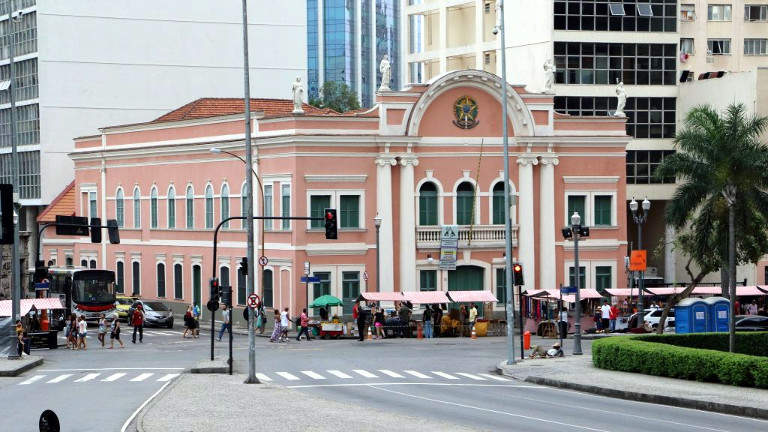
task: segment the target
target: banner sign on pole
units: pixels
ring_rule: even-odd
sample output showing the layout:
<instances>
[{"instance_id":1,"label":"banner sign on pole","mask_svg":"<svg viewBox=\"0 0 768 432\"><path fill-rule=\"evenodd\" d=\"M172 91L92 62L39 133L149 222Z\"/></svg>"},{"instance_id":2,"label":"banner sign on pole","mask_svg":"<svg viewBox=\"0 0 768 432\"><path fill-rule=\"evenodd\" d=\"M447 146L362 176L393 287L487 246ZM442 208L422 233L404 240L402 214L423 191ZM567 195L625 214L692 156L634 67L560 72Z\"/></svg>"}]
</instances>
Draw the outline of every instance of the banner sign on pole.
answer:
<instances>
[{"instance_id":1,"label":"banner sign on pole","mask_svg":"<svg viewBox=\"0 0 768 432\"><path fill-rule=\"evenodd\" d=\"M458 248L459 234L459 229L458 225L445 225L441 227L441 245L439 269L444 270L456 270L456 265Z\"/></svg>"},{"instance_id":2,"label":"banner sign on pole","mask_svg":"<svg viewBox=\"0 0 768 432\"><path fill-rule=\"evenodd\" d=\"M646 271L646 250L633 250L631 253L629 271Z\"/></svg>"}]
</instances>

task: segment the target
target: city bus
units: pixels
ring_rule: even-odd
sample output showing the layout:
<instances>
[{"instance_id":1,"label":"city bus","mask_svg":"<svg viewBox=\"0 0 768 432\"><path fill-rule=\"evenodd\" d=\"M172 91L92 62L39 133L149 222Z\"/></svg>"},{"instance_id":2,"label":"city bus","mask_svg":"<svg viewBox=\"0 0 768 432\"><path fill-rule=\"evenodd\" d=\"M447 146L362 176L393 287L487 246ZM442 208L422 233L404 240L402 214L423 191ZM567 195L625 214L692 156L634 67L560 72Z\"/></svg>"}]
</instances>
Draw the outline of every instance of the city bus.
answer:
<instances>
[{"instance_id":1,"label":"city bus","mask_svg":"<svg viewBox=\"0 0 768 432\"><path fill-rule=\"evenodd\" d=\"M115 274L113 270L78 268L49 268L48 272L49 286L49 296L54 297L58 296L65 308L65 312L67 316L73 313L77 316L84 316L87 322L98 322L100 314L104 313L107 317L116 312Z\"/></svg>"}]
</instances>

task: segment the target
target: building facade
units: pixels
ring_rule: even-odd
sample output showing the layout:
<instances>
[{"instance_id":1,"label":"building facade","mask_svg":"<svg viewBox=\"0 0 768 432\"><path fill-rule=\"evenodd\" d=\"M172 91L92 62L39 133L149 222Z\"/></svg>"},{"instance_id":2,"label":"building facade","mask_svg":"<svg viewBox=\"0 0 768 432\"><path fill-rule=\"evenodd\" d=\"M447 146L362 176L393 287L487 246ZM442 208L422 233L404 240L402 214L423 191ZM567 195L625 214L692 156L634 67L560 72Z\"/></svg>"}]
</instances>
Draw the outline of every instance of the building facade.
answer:
<instances>
[{"instance_id":1,"label":"building facade","mask_svg":"<svg viewBox=\"0 0 768 432\"><path fill-rule=\"evenodd\" d=\"M339 210L339 240L325 240L323 221L275 220L256 225L257 241L269 262L257 272L257 289L269 307L288 307L295 313L321 294L331 294L345 300L344 313L351 311L351 300L363 291L492 290L500 301L492 307L500 314L504 309L504 242L511 241L515 260L524 263L526 288L551 288L575 282L573 245L562 238L561 229L578 210L592 233L579 244L582 287L619 286L627 244L624 168L626 146L625 119L610 117L577 117L555 113L553 95L530 94L521 86L509 87L507 99L502 98L500 78L484 71L465 70L445 74L428 83L378 95L378 105L367 111L342 115L305 106L305 116L293 116L290 100L253 100L252 107L254 166L263 189L256 192L255 215L322 217L325 207ZM233 220L220 231L216 263L212 253L213 228L227 216L243 214L244 164L234 156L209 151L213 146L241 156L243 152L242 100L201 99L148 123L102 128L100 134L77 139L72 157L77 175L71 190L77 214L118 220L121 244L90 244L87 239L62 238L49 233L43 241L44 259L56 265L96 262L100 266L117 270L119 290L178 304L208 301L207 280L214 275L235 289L237 305L245 304L245 279L238 267L246 247L242 222ZM507 102L510 143L510 188L517 202L511 209L513 238L505 238L505 218L501 103ZM456 270L439 270L440 234L444 225L457 225L459 240ZM320 283L301 284L306 261ZM48 217L58 211L54 204L40 217ZM378 231L373 224L376 215L383 221ZM381 273L376 275L378 250ZM464 106L473 116L463 118Z\"/></svg>"},{"instance_id":2,"label":"building facade","mask_svg":"<svg viewBox=\"0 0 768 432\"><path fill-rule=\"evenodd\" d=\"M400 0L307 0L307 46L308 94L310 98L317 98L324 83L331 81L348 85L358 96L362 107L370 107L374 105L376 91L381 83L381 73L378 66L385 55L389 56L392 71L390 85L391 89L399 89L402 85L400 71L401 51L400 16Z\"/></svg>"}]
</instances>

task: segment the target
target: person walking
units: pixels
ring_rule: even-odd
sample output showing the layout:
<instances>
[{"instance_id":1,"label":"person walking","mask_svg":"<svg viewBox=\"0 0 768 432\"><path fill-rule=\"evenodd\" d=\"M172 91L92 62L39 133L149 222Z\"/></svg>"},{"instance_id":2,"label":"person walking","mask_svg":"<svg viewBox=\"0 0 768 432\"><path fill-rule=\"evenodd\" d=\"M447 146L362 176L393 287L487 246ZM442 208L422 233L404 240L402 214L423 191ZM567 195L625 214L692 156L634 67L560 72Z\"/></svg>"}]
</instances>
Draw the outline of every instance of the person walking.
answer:
<instances>
[{"instance_id":1,"label":"person walking","mask_svg":"<svg viewBox=\"0 0 768 432\"><path fill-rule=\"evenodd\" d=\"M608 332L610 329L610 318L611 308L606 300L604 301L602 307L600 308L601 314L602 324L602 328L604 332Z\"/></svg>"},{"instance_id":2,"label":"person walking","mask_svg":"<svg viewBox=\"0 0 768 432\"><path fill-rule=\"evenodd\" d=\"M469 316L470 332L475 325L478 314L478 311L476 306L475 303L471 303L469 311Z\"/></svg>"},{"instance_id":3,"label":"person walking","mask_svg":"<svg viewBox=\"0 0 768 432\"><path fill-rule=\"evenodd\" d=\"M561 338L566 339L567 337L568 329L569 325L568 320L568 314L567 309L563 308L557 309L558 319L558 327Z\"/></svg>"},{"instance_id":4,"label":"person walking","mask_svg":"<svg viewBox=\"0 0 768 432\"><path fill-rule=\"evenodd\" d=\"M355 304L357 314L356 323L359 333L359 337L358 341L365 341L366 331L365 329L367 320L367 316L366 312L364 308L360 306L359 302ZM354 308L353 311L354 314Z\"/></svg>"},{"instance_id":5,"label":"person walking","mask_svg":"<svg viewBox=\"0 0 768 432\"><path fill-rule=\"evenodd\" d=\"M275 308L274 313L274 329L269 342L279 342L281 338L282 333L281 324L281 315L279 310Z\"/></svg>"},{"instance_id":6,"label":"person walking","mask_svg":"<svg viewBox=\"0 0 768 432\"><path fill-rule=\"evenodd\" d=\"M101 343L101 344L102 349L105 345L106 328L107 328L106 318L104 313L102 313L101 315L100 313L100 318L98 324L98 339Z\"/></svg>"},{"instance_id":7,"label":"person walking","mask_svg":"<svg viewBox=\"0 0 768 432\"><path fill-rule=\"evenodd\" d=\"M193 315L192 306L190 305L187 310L184 316L184 321L185 329L183 334L183 338L187 338L187 333L190 332L192 337L194 337L194 332Z\"/></svg>"},{"instance_id":8,"label":"person walking","mask_svg":"<svg viewBox=\"0 0 768 432\"><path fill-rule=\"evenodd\" d=\"M406 337L410 338L410 321L411 311L404 302L401 302L400 307L398 311L398 315L400 322L400 338Z\"/></svg>"},{"instance_id":9,"label":"person walking","mask_svg":"<svg viewBox=\"0 0 768 432\"><path fill-rule=\"evenodd\" d=\"M200 309L199 305L196 303L194 304L193 313L193 320L194 318L193 327L193 335L196 339L199 335L199 325Z\"/></svg>"},{"instance_id":10,"label":"person walking","mask_svg":"<svg viewBox=\"0 0 768 432\"><path fill-rule=\"evenodd\" d=\"M423 313L422 318L424 330L424 338L433 338L433 327L432 312L431 307L427 306Z\"/></svg>"},{"instance_id":11,"label":"person walking","mask_svg":"<svg viewBox=\"0 0 768 432\"><path fill-rule=\"evenodd\" d=\"M301 334L305 334L308 342L312 340L309 333L308 322L309 320L307 314L307 310L308 309L304 308L302 313L300 316L300 326L301 328L296 338L300 342Z\"/></svg>"},{"instance_id":12,"label":"person walking","mask_svg":"<svg viewBox=\"0 0 768 432\"><path fill-rule=\"evenodd\" d=\"M86 338L87 334L87 323L84 317L80 315L78 325L78 343L77 341L78 348L82 348L84 350L88 349L87 348Z\"/></svg>"},{"instance_id":13,"label":"person walking","mask_svg":"<svg viewBox=\"0 0 768 432\"><path fill-rule=\"evenodd\" d=\"M265 330L266 324L266 316L264 307L262 303L260 303L257 308L256 321L256 326L259 331L259 334L263 334Z\"/></svg>"},{"instance_id":14,"label":"person walking","mask_svg":"<svg viewBox=\"0 0 768 432\"><path fill-rule=\"evenodd\" d=\"M616 324L619 314L619 310L616 303L614 303L610 308L610 312L609 316L610 322L610 332L612 332L616 331Z\"/></svg>"},{"instance_id":15,"label":"person walking","mask_svg":"<svg viewBox=\"0 0 768 432\"><path fill-rule=\"evenodd\" d=\"M20 359L24 350L24 331L23 326L21 320L16 320L15 325L16 336L17 342L17 354Z\"/></svg>"},{"instance_id":16,"label":"person walking","mask_svg":"<svg viewBox=\"0 0 768 432\"><path fill-rule=\"evenodd\" d=\"M231 308L226 306L224 307L222 319L223 317L223 322L221 326L217 340L221 341L222 338L224 333L230 326L231 312Z\"/></svg>"},{"instance_id":17,"label":"person walking","mask_svg":"<svg viewBox=\"0 0 768 432\"><path fill-rule=\"evenodd\" d=\"M138 304L136 308L133 313L132 319L133 331L132 343L136 344L136 336L138 330L139 336L139 342L143 342L143 326L145 317L142 304Z\"/></svg>"},{"instance_id":18,"label":"person walking","mask_svg":"<svg viewBox=\"0 0 768 432\"><path fill-rule=\"evenodd\" d=\"M285 307L283 312L280 314L281 336L280 342L288 342L288 334L290 323L289 308Z\"/></svg>"},{"instance_id":19,"label":"person walking","mask_svg":"<svg viewBox=\"0 0 768 432\"><path fill-rule=\"evenodd\" d=\"M433 329L433 337L440 337L440 328L442 320L443 313L441 307L437 304L432 304L433 320L434 324Z\"/></svg>"},{"instance_id":20,"label":"person walking","mask_svg":"<svg viewBox=\"0 0 768 432\"><path fill-rule=\"evenodd\" d=\"M71 347L72 351L77 349L77 316L73 313L70 317L69 322L67 326L68 340L68 347Z\"/></svg>"},{"instance_id":21,"label":"person walking","mask_svg":"<svg viewBox=\"0 0 768 432\"><path fill-rule=\"evenodd\" d=\"M125 347L120 337L120 325L119 320L117 314L113 314L112 321L110 329L110 338L111 344L108 349L114 348L115 339L119 342L121 348Z\"/></svg>"},{"instance_id":22,"label":"person walking","mask_svg":"<svg viewBox=\"0 0 768 432\"><path fill-rule=\"evenodd\" d=\"M385 322L385 314L383 308L378 308L374 315L374 327L376 331L376 336L374 336L374 339L378 338L379 339L386 339L384 328Z\"/></svg>"},{"instance_id":23,"label":"person walking","mask_svg":"<svg viewBox=\"0 0 768 432\"><path fill-rule=\"evenodd\" d=\"M462 324L462 335L463 337L466 332L466 331L469 321L469 312L467 306L462 304L460 308L460 317Z\"/></svg>"}]
</instances>

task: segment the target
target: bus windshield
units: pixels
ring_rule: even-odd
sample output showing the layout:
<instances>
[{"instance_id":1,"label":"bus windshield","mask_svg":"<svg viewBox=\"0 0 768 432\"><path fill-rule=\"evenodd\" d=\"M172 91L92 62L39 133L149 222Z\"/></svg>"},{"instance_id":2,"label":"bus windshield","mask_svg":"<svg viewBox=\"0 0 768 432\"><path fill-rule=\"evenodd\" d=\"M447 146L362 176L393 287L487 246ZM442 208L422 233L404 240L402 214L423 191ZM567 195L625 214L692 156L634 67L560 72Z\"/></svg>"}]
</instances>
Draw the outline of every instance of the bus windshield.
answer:
<instances>
[{"instance_id":1,"label":"bus windshield","mask_svg":"<svg viewBox=\"0 0 768 432\"><path fill-rule=\"evenodd\" d=\"M85 270L74 273L72 283L72 301L78 304L89 304L93 305L114 303L116 301L115 288L115 279L114 272L107 270Z\"/></svg>"}]
</instances>

